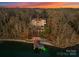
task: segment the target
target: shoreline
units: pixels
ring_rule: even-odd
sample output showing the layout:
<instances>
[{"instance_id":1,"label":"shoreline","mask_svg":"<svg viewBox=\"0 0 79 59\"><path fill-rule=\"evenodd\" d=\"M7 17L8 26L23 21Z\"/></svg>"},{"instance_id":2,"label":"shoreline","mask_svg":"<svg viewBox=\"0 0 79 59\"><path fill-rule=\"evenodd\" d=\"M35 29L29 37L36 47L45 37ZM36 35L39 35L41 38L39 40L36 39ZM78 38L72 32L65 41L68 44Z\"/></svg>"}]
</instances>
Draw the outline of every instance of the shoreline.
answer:
<instances>
[{"instance_id":1,"label":"shoreline","mask_svg":"<svg viewBox=\"0 0 79 59\"><path fill-rule=\"evenodd\" d=\"M13 39L0 39L0 41L13 41L20 42L29 43L33 44L33 42L31 41L21 40L15 39L17 40ZM46 42L41 42L41 44L52 46L54 46L50 43Z\"/></svg>"}]
</instances>

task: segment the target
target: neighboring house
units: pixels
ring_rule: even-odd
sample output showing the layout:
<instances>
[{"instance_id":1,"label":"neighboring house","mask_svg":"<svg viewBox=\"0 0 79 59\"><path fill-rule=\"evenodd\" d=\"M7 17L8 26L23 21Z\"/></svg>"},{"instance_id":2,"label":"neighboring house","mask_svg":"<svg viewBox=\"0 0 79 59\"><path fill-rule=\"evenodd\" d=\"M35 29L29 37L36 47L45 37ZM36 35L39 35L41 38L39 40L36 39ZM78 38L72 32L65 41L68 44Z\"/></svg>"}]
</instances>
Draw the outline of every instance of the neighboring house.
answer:
<instances>
[{"instance_id":1,"label":"neighboring house","mask_svg":"<svg viewBox=\"0 0 79 59\"><path fill-rule=\"evenodd\" d=\"M33 19L31 23L34 27L35 29L42 32L43 30L44 32L44 27L46 23L46 20L45 20L41 18L36 18L34 19Z\"/></svg>"},{"instance_id":2,"label":"neighboring house","mask_svg":"<svg viewBox=\"0 0 79 59\"><path fill-rule=\"evenodd\" d=\"M40 32L43 32L44 31L44 27L46 23L46 20L45 20L41 18L36 18L31 21L31 25L34 26L32 28L33 32L32 30L32 36L35 37L39 37L40 36Z\"/></svg>"},{"instance_id":3,"label":"neighboring house","mask_svg":"<svg viewBox=\"0 0 79 59\"><path fill-rule=\"evenodd\" d=\"M33 19L31 23L33 26L44 27L45 23L46 25L46 20L39 18L41 19L34 18L36 19Z\"/></svg>"}]
</instances>

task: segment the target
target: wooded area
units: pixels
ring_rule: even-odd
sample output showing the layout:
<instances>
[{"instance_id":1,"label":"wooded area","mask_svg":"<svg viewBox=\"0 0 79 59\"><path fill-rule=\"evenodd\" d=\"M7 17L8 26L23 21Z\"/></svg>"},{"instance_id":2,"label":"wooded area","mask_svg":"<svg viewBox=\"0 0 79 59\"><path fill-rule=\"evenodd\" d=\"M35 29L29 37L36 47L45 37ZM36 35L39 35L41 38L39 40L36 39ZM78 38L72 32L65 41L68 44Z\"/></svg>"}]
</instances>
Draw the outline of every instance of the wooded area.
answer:
<instances>
[{"instance_id":1,"label":"wooded area","mask_svg":"<svg viewBox=\"0 0 79 59\"><path fill-rule=\"evenodd\" d=\"M79 9L74 9L70 8L66 9L62 8L56 9L39 9L33 8L35 9L31 8L28 8L30 9L26 8L20 9L21 8L12 9L4 8L0 8L0 38L3 39L28 39L32 38L33 34L34 33L32 33L34 29L32 25L30 23L32 20L33 19L38 17L39 18L45 19L47 23L45 28L45 32L41 33L40 32L40 36L46 39L46 41L51 43L55 46L58 47L62 47L62 48L75 45L75 44L79 44Z\"/></svg>"}]
</instances>

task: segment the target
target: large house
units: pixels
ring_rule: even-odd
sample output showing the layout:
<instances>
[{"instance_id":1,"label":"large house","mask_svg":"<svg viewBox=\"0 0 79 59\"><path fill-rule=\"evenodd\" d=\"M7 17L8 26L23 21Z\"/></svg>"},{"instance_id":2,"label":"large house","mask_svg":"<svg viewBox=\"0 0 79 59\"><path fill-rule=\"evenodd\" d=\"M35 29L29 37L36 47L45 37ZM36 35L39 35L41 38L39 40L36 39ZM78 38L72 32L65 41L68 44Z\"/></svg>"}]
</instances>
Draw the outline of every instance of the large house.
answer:
<instances>
[{"instance_id":1,"label":"large house","mask_svg":"<svg viewBox=\"0 0 79 59\"><path fill-rule=\"evenodd\" d=\"M33 26L33 34L37 36L39 36L39 32L43 32L44 31L44 27L46 23L46 20L45 20L41 18L36 18L31 21L31 25Z\"/></svg>"},{"instance_id":2,"label":"large house","mask_svg":"<svg viewBox=\"0 0 79 59\"><path fill-rule=\"evenodd\" d=\"M33 26L44 27L45 23L46 25L46 20L39 18L41 19L34 18L36 19L33 19L31 23Z\"/></svg>"}]
</instances>

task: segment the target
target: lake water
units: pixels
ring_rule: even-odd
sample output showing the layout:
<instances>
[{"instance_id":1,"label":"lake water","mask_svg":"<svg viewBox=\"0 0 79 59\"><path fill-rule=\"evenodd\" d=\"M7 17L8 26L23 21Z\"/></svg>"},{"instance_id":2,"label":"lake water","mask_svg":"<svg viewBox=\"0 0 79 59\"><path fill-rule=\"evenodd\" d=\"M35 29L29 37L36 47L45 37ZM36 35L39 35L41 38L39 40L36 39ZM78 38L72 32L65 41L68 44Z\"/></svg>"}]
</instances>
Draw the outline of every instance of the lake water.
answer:
<instances>
[{"instance_id":1,"label":"lake water","mask_svg":"<svg viewBox=\"0 0 79 59\"><path fill-rule=\"evenodd\" d=\"M0 42L0 56L3 57L1 56L6 57L50 57L63 56L79 56L79 54L77 55L78 54L74 55L70 55L70 54L68 51L67 53L65 49L62 49L58 48L45 45L46 51L41 51L40 49L38 53L36 53L33 49L33 45L30 43L14 42L10 41L2 41L4 42Z\"/></svg>"}]
</instances>

